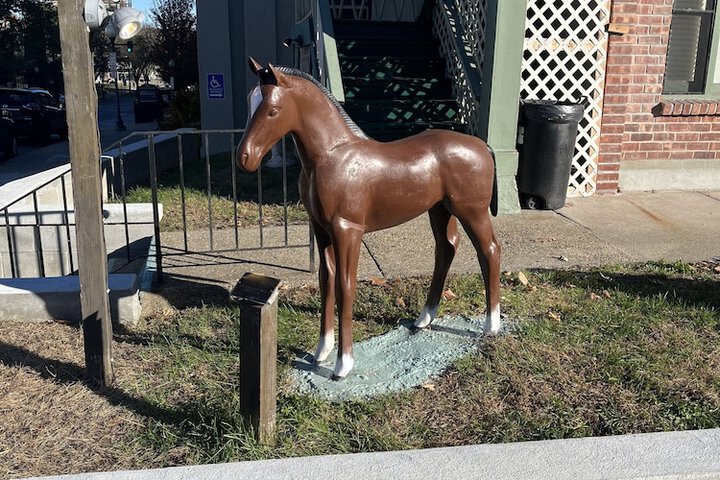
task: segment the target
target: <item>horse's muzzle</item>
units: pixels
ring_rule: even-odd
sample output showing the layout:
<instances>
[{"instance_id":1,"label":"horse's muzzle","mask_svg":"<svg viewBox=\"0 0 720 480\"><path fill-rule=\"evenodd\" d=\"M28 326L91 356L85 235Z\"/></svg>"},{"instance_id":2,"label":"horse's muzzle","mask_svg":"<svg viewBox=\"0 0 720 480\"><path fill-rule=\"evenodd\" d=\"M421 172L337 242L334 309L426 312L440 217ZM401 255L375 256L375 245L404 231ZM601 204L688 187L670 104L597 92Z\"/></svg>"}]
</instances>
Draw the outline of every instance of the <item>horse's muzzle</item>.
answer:
<instances>
[{"instance_id":1,"label":"horse's muzzle","mask_svg":"<svg viewBox=\"0 0 720 480\"><path fill-rule=\"evenodd\" d=\"M238 167L245 172L250 172L250 171L247 167L249 157L248 153L244 153L240 154L239 151L236 157L236 162Z\"/></svg>"}]
</instances>

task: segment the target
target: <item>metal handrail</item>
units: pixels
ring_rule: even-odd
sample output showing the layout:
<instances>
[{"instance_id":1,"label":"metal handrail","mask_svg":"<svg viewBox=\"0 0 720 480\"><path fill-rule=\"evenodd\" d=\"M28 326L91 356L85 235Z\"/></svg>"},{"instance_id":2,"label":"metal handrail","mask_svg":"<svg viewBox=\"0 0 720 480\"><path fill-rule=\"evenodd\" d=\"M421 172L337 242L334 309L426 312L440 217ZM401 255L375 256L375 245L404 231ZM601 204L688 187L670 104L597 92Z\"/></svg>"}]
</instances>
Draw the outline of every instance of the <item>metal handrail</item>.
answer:
<instances>
[{"instance_id":1,"label":"metal handrail","mask_svg":"<svg viewBox=\"0 0 720 480\"><path fill-rule=\"evenodd\" d=\"M38 273L41 278L46 276L45 260L43 250L43 238L39 229L43 226L55 226L64 227L68 252L70 273L75 270L73 256L68 208L68 197L65 185L72 168L68 165L63 170L45 182L0 208L0 215L4 220L4 224L10 268L11 278L19 277L19 266L17 262L15 249L16 241L13 229L24 228L32 228L36 252ZM38 198L38 191L60 180L63 206L62 215L62 222L58 224L41 222ZM11 212L11 208L26 200L32 200L32 212L34 219L34 223L24 224L18 220L14 225L10 221L10 215L19 212ZM61 260L61 268L65 267Z\"/></svg>"}]
</instances>

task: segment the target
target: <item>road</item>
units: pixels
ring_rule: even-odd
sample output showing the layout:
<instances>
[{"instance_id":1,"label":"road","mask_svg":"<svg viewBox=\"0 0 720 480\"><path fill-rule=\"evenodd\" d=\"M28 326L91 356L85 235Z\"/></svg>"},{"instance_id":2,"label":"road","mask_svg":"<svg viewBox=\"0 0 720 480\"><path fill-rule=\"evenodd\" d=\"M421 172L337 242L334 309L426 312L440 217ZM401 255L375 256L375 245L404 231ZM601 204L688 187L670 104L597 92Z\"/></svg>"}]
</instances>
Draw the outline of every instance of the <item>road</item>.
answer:
<instances>
[{"instance_id":1,"label":"road","mask_svg":"<svg viewBox=\"0 0 720 480\"><path fill-rule=\"evenodd\" d=\"M19 145L19 153L16 158L8 160L0 160L0 188L4 185L19 179L69 162L68 142L61 140L57 136L53 136L53 143L45 146L38 145L22 140ZM146 130L154 128L153 124L134 125L133 102L133 95L127 94L120 94L120 112L129 131L121 132L116 131L117 115L117 100L114 94L109 94L98 101L98 123L100 131L101 143L104 149L128 135L134 130Z\"/></svg>"}]
</instances>

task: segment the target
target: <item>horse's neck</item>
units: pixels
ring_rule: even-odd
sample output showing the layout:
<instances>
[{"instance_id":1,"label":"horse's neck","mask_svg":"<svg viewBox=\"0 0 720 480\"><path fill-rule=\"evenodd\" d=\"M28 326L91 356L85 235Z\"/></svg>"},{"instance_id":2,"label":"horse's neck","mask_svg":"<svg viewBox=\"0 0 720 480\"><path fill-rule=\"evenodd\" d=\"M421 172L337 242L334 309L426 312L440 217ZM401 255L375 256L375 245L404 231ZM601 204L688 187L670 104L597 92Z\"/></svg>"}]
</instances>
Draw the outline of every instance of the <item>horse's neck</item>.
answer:
<instances>
[{"instance_id":1,"label":"horse's neck","mask_svg":"<svg viewBox=\"0 0 720 480\"><path fill-rule=\"evenodd\" d=\"M319 102L317 98L308 98L300 102L299 109L303 116L299 126L293 133L306 162L313 164L307 166L312 167L323 161L333 150L346 143L358 138L351 130L334 105L318 89L313 89L315 94L322 96Z\"/></svg>"}]
</instances>

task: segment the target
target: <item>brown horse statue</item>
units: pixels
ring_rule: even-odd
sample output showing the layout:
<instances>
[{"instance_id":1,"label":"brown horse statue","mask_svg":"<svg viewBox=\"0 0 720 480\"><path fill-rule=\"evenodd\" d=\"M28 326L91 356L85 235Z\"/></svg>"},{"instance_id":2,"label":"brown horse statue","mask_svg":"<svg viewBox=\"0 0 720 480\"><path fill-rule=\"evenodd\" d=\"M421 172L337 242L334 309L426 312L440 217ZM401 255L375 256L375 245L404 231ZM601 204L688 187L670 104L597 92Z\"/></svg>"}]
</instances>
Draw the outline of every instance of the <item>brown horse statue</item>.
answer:
<instances>
[{"instance_id":1,"label":"brown horse statue","mask_svg":"<svg viewBox=\"0 0 720 480\"><path fill-rule=\"evenodd\" d=\"M487 309L484 329L486 333L496 333L500 327L500 246L495 237L489 214L495 177L493 156L486 143L478 138L447 130L429 130L407 138L385 143L368 138L348 116L331 94L311 76L293 68L269 65L264 68L251 58L248 63L260 82L249 96L250 111L247 126L236 152L236 163L245 172L255 172L269 148L290 132L296 141L302 167L299 184L302 201L311 219L320 253L319 284L321 295L321 322L320 337L314 359L316 363L324 361L334 347L334 308L336 302L339 321L339 348L333 379L346 377L353 367L352 309L356 291L356 276L363 233L394 227L428 211L436 244L434 273L425 306L413 326L414 331L429 326L436 314L448 271L459 242L456 218L460 221L476 249L485 284Z\"/></svg>"}]
</instances>

